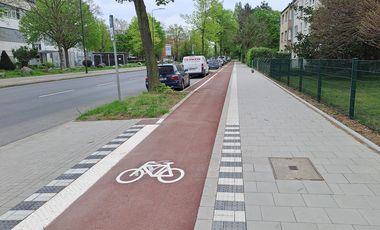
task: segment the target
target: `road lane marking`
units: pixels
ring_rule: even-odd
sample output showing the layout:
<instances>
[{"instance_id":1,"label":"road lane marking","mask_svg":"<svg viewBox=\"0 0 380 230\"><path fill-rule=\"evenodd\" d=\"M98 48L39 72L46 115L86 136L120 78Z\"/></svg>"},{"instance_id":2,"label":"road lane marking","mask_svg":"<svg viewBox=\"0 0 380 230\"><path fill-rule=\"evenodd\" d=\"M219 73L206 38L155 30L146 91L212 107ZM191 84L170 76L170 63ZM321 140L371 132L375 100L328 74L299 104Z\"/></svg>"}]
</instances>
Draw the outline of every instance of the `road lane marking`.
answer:
<instances>
[{"instance_id":1,"label":"road lane marking","mask_svg":"<svg viewBox=\"0 0 380 230\"><path fill-rule=\"evenodd\" d=\"M107 82L109 83L104 83L96 85L96 87L104 86L112 84L114 84L114 82Z\"/></svg>"},{"instance_id":2,"label":"road lane marking","mask_svg":"<svg viewBox=\"0 0 380 230\"><path fill-rule=\"evenodd\" d=\"M54 93L43 95L39 96L39 98L42 98L52 96L66 93L74 91L75 90L70 89L72 90L67 90Z\"/></svg>"}]
</instances>

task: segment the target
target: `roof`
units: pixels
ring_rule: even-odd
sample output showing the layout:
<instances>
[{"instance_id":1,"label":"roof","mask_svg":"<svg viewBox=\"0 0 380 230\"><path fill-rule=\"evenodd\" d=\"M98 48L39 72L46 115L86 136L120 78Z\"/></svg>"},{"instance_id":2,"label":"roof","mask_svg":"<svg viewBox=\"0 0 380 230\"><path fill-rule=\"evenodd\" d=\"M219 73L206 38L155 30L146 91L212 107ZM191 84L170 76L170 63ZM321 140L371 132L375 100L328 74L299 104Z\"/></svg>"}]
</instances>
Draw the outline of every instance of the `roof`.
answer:
<instances>
[{"instance_id":1,"label":"roof","mask_svg":"<svg viewBox=\"0 0 380 230\"><path fill-rule=\"evenodd\" d=\"M282 14L291 6L298 0L292 0L292 2L287 5L287 7L280 13Z\"/></svg>"}]
</instances>

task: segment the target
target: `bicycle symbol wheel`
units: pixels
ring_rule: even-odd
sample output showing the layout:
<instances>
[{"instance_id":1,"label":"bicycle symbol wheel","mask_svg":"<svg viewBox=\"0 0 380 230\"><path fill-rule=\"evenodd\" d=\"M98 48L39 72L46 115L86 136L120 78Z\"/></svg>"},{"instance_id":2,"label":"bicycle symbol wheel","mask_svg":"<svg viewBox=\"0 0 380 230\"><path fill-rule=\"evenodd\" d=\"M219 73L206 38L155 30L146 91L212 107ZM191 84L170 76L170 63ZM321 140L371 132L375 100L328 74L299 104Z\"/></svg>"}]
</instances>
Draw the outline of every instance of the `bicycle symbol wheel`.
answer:
<instances>
[{"instance_id":1,"label":"bicycle symbol wheel","mask_svg":"<svg viewBox=\"0 0 380 230\"><path fill-rule=\"evenodd\" d=\"M139 169L129 169L122 172L117 176L116 181L121 184L125 184L132 183L142 178L144 174L143 170Z\"/></svg>"},{"instance_id":2,"label":"bicycle symbol wheel","mask_svg":"<svg viewBox=\"0 0 380 230\"><path fill-rule=\"evenodd\" d=\"M171 168L171 170L173 174L172 176L161 175L157 176L158 181L160 181L162 183L174 183L182 179L183 178L185 173L184 170L177 168Z\"/></svg>"}]
</instances>

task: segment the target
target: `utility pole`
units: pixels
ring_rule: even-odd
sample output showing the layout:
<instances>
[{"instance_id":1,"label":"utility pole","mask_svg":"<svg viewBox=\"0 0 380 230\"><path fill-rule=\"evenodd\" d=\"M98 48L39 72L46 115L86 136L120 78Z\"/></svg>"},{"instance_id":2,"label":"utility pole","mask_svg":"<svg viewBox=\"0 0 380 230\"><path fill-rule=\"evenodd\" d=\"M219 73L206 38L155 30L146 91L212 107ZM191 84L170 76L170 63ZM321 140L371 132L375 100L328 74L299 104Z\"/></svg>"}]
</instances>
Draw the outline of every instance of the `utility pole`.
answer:
<instances>
[{"instance_id":1,"label":"utility pole","mask_svg":"<svg viewBox=\"0 0 380 230\"><path fill-rule=\"evenodd\" d=\"M84 23L82 7L82 0L79 0L80 4L80 15L81 19L82 35L82 40L84 56L85 70L86 75L88 73L87 60L87 56L85 42L84 27Z\"/></svg>"},{"instance_id":2,"label":"utility pole","mask_svg":"<svg viewBox=\"0 0 380 230\"><path fill-rule=\"evenodd\" d=\"M166 9L164 8L156 8L158 9L153 9L151 13L152 21L152 41L153 51L155 54L155 50L154 48L155 46L154 42L155 38L154 36L155 30L154 21L154 17L153 15L154 11Z\"/></svg>"},{"instance_id":3,"label":"utility pole","mask_svg":"<svg viewBox=\"0 0 380 230\"><path fill-rule=\"evenodd\" d=\"M115 65L117 80L117 85L118 99L120 102L121 98L120 81L119 73L118 62L117 52L116 45L115 31L114 26L114 19L112 14L111 16L110 14L109 19L111 34L111 39L113 43L114 55Z\"/></svg>"}]
</instances>

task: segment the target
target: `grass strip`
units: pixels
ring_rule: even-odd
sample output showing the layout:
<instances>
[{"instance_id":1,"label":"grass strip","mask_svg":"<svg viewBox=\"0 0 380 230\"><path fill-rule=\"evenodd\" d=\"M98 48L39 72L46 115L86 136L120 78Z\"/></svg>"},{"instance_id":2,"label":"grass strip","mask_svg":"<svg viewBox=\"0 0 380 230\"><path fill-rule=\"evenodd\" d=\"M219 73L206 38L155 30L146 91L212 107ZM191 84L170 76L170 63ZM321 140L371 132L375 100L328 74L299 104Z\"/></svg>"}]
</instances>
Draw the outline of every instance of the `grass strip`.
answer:
<instances>
[{"instance_id":1,"label":"grass strip","mask_svg":"<svg viewBox=\"0 0 380 230\"><path fill-rule=\"evenodd\" d=\"M90 110L80 115L76 120L85 121L110 120L121 120L141 118L157 118L169 112L171 108L186 96L187 92L182 92L174 91L170 89L166 89L162 92L156 92L152 93L148 92L145 92L137 96L131 97L121 101L115 101Z\"/></svg>"}]
</instances>

